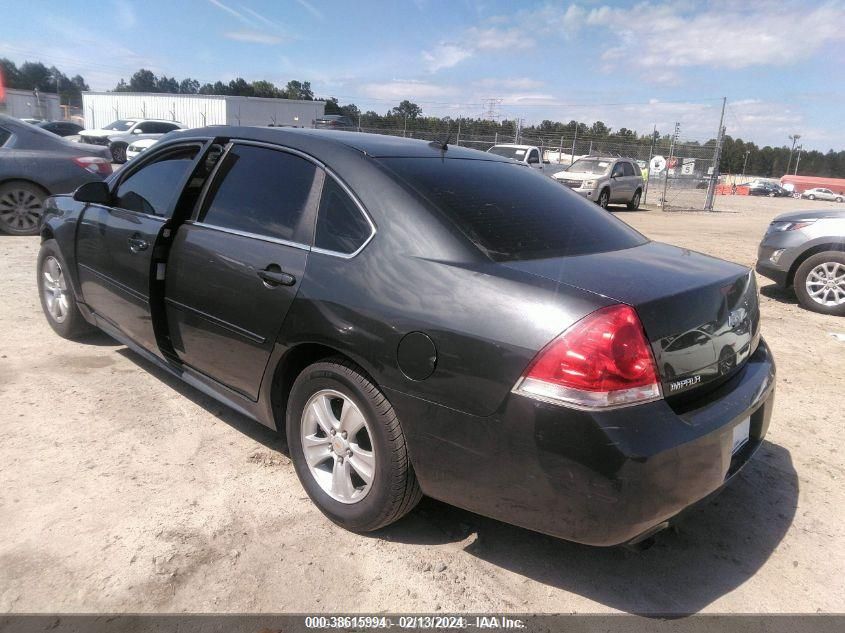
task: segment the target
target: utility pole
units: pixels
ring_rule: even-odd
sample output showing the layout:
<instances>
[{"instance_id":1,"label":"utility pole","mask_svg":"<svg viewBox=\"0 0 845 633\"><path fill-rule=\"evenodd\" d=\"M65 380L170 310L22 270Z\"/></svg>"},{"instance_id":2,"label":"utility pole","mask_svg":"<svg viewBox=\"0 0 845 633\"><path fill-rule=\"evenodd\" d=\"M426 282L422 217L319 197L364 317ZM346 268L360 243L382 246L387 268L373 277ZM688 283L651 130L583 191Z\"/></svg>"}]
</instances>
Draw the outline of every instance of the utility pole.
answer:
<instances>
[{"instance_id":1,"label":"utility pole","mask_svg":"<svg viewBox=\"0 0 845 633\"><path fill-rule=\"evenodd\" d=\"M748 158L751 152L751 150L746 150L744 160L741 180L742 178L742 184L744 184L747 164Z\"/></svg>"},{"instance_id":2,"label":"utility pole","mask_svg":"<svg viewBox=\"0 0 845 633\"><path fill-rule=\"evenodd\" d=\"M793 175L797 175L798 167L800 162L801 152L803 148L803 145L799 145L794 173Z\"/></svg>"},{"instance_id":3,"label":"utility pole","mask_svg":"<svg viewBox=\"0 0 845 633\"><path fill-rule=\"evenodd\" d=\"M680 128L680 122L676 122L673 135L671 140L670 147L669 158L668 158L665 170L666 172L664 182L663 194L661 200L661 208L665 210L666 193L668 186L670 164L671 164L674 154L674 149L676 141L679 136Z\"/></svg>"},{"instance_id":4,"label":"utility pole","mask_svg":"<svg viewBox=\"0 0 845 633\"><path fill-rule=\"evenodd\" d=\"M654 155L654 148L657 136L656 123L653 127L653 132L651 136L651 141L649 157L647 165L648 173L648 177L645 183L645 189L643 195L643 203L645 204L647 200L647 196L651 177L651 161Z\"/></svg>"},{"instance_id":5,"label":"utility pole","mask_svg":"<svg viewBox=\"0 0 845 633\"><path fill-rule=\"evenodd\" d=\"M576 123L571 149L571 154L570 164L571 166L574 162L575 151L576 145L578 128Z\"/></svg>"},{"instance_id":6,"label":"utility pole","mask_svg":"<svg viewBox=\"0 0 845 633\"><path fill-rule=\"evenodd\" d=\"M458 125L456 138L456 142L455 144L460 147L460 143L461 123L461 118L459 118L458 121Z\"/></svg>"},{"instance_id":7,"label":"utility pole","mask_svg":"<svg viewBox=\"0 0 845 633\"><path fill-rule=\"evenodd\" d=\"M715 191L719 176L719 164L724 133L725 132L724 123L724 119L726 104L726 96L723 100L714 154L713 164L710 181L708 185L707 193L705 203L705 210L712 211L713 207Z\"/></svg>"},{"instance_id":8,"label":"utility pole","mask_svg":"<svg viewBox=\"0 0 845 633\"><path fill-rule=\"evenodd\" d=\"M409 115L405 114L404 120L403 137L405 137L407 133L407 124L408 116Z\"/></svg>"},{"instance_id":9,"label":"utility pole","mask_svg":"<svg viewBox=\"0 0 845 633\"><path fill-rule=\"evenodd\" d=\"M791 166L791 161L792 157L797 141L801 138L801 134L794 134L787 137L792 140L792 145L790 150L787 168L786 167L786 172L787 176Z\"/></svg>"},{"instance_id":10,"label":"utility pole","mask_svg":"<svg viewBox=\"0 0 845 633\"><path fill-rule=\"evenodd\" d=\"M561 136L558 153L558 164L562 163L561 162L562 156L562 147L564 139L564 138L565 137Z\"/></svg>"}]
</instances>

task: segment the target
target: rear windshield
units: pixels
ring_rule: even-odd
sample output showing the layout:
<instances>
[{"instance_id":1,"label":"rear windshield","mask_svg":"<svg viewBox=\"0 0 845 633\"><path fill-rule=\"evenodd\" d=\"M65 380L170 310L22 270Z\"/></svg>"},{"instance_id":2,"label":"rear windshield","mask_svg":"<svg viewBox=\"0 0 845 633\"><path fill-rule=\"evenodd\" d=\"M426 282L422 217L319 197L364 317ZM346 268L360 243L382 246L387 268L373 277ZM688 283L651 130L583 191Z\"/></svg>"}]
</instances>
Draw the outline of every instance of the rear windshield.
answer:
<instances>
[{"instance_id":1,"label":"rear windshield","mask_svg":"<svg viewBox=\"0 0 845 633\"><path fill-rule=\"evenodd\" d=\"M507 261L578 255L630 248L647 242L643 236L593 203L586 200L552 179L524 166L500 161L424 158L386 158L381 161L426 199L454 224L480 249L495 261Z\"/></svg>"}]
</instances>

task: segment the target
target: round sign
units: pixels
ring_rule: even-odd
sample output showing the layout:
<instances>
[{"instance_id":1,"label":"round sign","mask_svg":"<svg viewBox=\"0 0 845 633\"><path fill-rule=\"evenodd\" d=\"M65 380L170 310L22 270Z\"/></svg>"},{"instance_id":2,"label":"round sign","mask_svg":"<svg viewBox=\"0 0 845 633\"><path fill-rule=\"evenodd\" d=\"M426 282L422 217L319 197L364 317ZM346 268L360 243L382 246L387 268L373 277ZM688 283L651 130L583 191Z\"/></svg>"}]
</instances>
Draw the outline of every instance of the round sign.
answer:
<instances>
[{"instance_id":1,"label":"round sign","mask_svg":"<svg viewBox=\"0 0 845 633\"><path fill-rule=\"evenodd\" d=\"M666 162L665 158L661 155L656 155L651 159L650 164L650 171L654 173L659 173L663 171L666 166Z\"/></svg>"}]
</instances>

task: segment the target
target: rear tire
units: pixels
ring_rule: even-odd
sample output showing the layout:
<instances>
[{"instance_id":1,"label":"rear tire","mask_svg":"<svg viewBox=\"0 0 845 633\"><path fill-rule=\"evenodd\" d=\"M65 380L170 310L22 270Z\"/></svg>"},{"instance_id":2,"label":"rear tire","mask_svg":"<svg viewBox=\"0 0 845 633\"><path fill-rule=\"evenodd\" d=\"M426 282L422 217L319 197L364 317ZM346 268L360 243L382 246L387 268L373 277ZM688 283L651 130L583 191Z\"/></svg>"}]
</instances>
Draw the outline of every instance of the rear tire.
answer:
<instances>
[{"instance_id":1,"label":"rear tire","mask_svg":"<svg viewBox=\"0 0 845 633\"><path fill-rule=\"evenodd\" d=\"M67 266L55 240L50 239L42 242L37 261L37 285L42 308L49 325L60 336L67 339L74 340L92 332L94 328L84 318L79 310L67 277Z\"/></svg>"},{"instance_id":2,"label":"rear tire","mask_svg":"<svg viewBox=\"0 0 845 633\"><path fill-rule=\"evenodd\" d=\"M22 236L39 235L44 202L49 194L35 184L24 181L9 181L0 186L0 230L11 235Z\"/></svg>"},{"instance_id":3,"label":"rear tire","mask_svg":"<svg viewBox=\"0 0 845 633\"><path fill-rule=\"evenodd\" d=\"M641 199L641 191L638 189L631 200L626 206L628 210L636 210L639 208Z\"/></svg>"},{"instance_id":4,"label":"rear tire","mask_svg":"<svg viewBox=\"0 0 845 633\"><path fill-rule=\"evenodd\" d=\"M842 203L843 201L843 197L839 196L841 197L837 197L836 200L837 203Z\"/></svg>"},{"instance_id":5,"label":"rear tire","mask_svg":"<svg viewBox=\"0 0 845 633\"><path fill-rule=\"evenodd\" d=\"M373 531L397 521L416 506L422 495L409 458L405 437L395 411L384 395L356 365L343 358L333 358L307 366L295 381L290 393L286 415L286 434L291 457L300 481L314 504L333 522L346 529L357 532Z\"/></svg>"},{"instance_id":6,"label":"rear tire","mask_svg":"<svg viewBox=\"0 0 845 633\"><path fill-rule=\"evenodd\" d=\"M815 200L815 195L811 194L807 196L809 200Z\"/></svg>"},{"instance_id":7,"label":"rear tire","mask_svg":"<svg viewBox=\"0 0 845 633\"><path fill-rule=\"evenodd\" d=\"M609 190L606 188L601 191L597 202L600 207L606 210L608 206L609 202Z\"/></svg>"},{"instance_id":8,"label":"rear tire","mask_svg":"<svg viewBox=\"0 0 845 633\"><path fill-rule=\"evenodd\" d=\"M827 251L812 256L806 259L796 271L793 284L796 295L802 306L812 311L835 316L845 316L845 253L840 251Z\"/></svg>"}]
</instances>

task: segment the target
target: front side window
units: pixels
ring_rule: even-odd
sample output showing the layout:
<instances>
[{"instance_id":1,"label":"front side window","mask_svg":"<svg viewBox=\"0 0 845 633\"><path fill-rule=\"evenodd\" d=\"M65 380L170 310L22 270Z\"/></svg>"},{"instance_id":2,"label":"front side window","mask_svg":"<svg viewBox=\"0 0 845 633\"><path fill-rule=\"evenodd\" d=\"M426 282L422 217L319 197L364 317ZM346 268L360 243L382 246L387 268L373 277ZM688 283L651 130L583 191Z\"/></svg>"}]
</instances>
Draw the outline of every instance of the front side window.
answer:
<instances>
[{"instance_id":1,"label":"front side window","mask_svg":"<svg viewBox=\"0 0 845 633\"><path fill-rule=\"evenodd\" d=\"M236 144L225 154L198 220L210 225L295 242L310 242L307 212L317 168L310 162L293 154L267 148Z\"/></svg>"},{"instance_id":2,"label":"front side window","mask_svg":"<svg viewBox=\"0 0 845 633\"><path fill-rule=\"evenodd\" d=\"M372 233L371 227L356 204L337 182L332 177L327 177L325 181L318 214L315 242L315 247L347 255L353 253L365 243Z\"/></svg>"},{"instance_id":3,"label":"front side window","mask_svg":"<svg viewBox=\"0 0 845 633\"><path fill-rule=\"evenodd\" d=\"M0 147L4 146L11 136L11 132L3 128L0 128Z\"/></svg>"},{"instance_id":4,"label":"front side window","mask_svg":"<svg viewBox=\"0 0 845 633\"><path fill-rule=\"evenodd\" d=\"M170 217L172 202L181 191L180 187L187 175L199 150L199 145L176 148L145 164L120 183L117 189L114 206L136 212L165 217Z\"/></svg>"},{"instance_id":5,"label":"front side window","mask_svg":"<svg viewBox=\"0 0 845 633\"><path fill-rule=\"evenodd\" d=\"M626 176L634 176L634 169L631 163L626 162L621 164L622 165L623 175Z\"/></svg>"}]
</instances>

